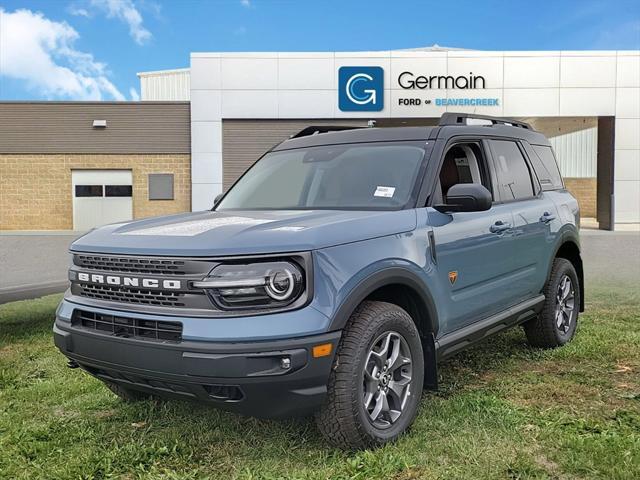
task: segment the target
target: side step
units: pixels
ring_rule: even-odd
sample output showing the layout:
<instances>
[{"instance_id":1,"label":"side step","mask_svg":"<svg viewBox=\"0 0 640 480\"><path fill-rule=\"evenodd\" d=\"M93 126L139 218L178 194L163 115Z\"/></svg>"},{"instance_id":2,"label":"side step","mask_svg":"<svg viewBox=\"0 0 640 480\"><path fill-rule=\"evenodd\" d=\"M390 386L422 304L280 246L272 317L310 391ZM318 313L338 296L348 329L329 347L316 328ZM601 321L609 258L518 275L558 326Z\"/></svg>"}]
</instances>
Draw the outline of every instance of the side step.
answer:
<instances>
[{"instance_id":1,"label":"side step","mask_svg":"<svg viewBox=\"0 0 640 480\"><path fill-rule=\"evenodd\" d=\"M437 360L442 360L489 337L516 325L523 323L533 318L541 311L545 298L543 293L531 299L525 301L502 312L467 326L443 336L435 342Z\"/></svg>"}]
</instances>

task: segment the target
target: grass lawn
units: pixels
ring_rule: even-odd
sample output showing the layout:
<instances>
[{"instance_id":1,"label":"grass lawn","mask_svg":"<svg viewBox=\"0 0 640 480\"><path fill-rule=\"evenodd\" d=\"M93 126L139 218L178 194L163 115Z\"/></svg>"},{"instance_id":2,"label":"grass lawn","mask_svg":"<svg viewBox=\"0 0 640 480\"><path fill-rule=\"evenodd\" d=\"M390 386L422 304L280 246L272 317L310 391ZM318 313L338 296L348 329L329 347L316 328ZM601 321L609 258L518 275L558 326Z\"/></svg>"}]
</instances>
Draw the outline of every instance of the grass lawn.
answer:
<instances>
[{"instance_id":1,"label":"grass lawn","mask_svg":"<svg viewBox=\"0 0 640 480\"><path fill-rule=\"evenodd\" d=\"M52 345L51 327L58 296L0 306L0 478L223 478L384 479L581 478L640 479L640 288L627 289L592 289L575 341L566 347L549 352L529 348L520 329L507 332L443 364L441 391L423 395L419 416L412 430L396 443L374 451L347 453L326 446L309 420L271 422L242 417L188 402L144 402L134 405L122 403L99 382L78 370L67 370L65 358Z\"/></svg>"}]
</instances>

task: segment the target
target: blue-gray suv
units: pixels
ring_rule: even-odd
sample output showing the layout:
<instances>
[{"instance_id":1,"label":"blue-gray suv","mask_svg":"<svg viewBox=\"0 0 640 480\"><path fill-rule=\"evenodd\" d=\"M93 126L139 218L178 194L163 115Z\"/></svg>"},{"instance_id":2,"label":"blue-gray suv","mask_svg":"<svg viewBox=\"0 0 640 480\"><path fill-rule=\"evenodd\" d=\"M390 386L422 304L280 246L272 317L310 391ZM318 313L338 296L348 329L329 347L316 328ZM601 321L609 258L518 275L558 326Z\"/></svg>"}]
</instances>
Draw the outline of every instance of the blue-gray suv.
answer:
<instances>
[{"instance_id":1,"label":"blue-gray suv","mask_svg":"<svg viewBox=\"0 0 640 480\"><path fill-rule=\"evenodd\" d=\"M549 140L526 124L514 120L446 113L435 127L366 128L309 127L276 146L255 163L210 210L110 225L92 231L73 243L70 287L58 309L54 329L55 344L69 359L69 366L83 368L128 402L154 396L200 400L237 412L268 418L315 414L318 428L330 442L344 448L367 448L393 440L413 423L423 390L438 388L438 362L491 335L521 324L532 346L559 347L573 338L584 300L583 273L578 234L579 211L577 202L564 187Z\"/></svg>"}]
</instances>

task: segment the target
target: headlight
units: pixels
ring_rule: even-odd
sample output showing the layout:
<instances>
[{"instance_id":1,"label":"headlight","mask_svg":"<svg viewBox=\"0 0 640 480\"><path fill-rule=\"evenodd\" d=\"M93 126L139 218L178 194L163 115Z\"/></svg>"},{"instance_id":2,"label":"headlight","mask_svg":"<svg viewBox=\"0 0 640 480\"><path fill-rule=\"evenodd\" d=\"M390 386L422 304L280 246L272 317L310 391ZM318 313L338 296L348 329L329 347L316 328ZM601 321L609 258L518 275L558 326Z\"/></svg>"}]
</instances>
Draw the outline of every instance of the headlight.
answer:
<instances>
[{"instance_id":1,"label":"headlight","mask_svg":"<svg viewBox=\"0 0 640 480\"><path fill-rule=\"evenodd\" d=\"M271 262L259 262L247 264L221 264L214 268L206 279L200 282L193 282L193 288L203 288L218 307L224 310L249 309L268 309L285 307L292 304L301 297L305 290L305 277L302 270L296 263L287 261L275 261Z\"/></svg>"}]
</instances>

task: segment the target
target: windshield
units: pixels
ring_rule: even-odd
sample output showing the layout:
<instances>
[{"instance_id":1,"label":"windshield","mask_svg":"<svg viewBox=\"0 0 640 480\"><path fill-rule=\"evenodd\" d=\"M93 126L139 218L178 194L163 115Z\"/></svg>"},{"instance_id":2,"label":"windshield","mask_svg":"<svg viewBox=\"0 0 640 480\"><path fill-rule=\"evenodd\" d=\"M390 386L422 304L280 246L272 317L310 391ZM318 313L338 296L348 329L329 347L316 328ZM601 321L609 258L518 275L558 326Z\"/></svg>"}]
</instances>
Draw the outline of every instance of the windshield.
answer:
<instances>
[{"instance_id":1,"label":"windshield","mask_svg":"<svg viewBox=\"0 0 640 480\"><path fill-rule=\"evenodd\" d=\"M314 147L268 153L249 170L234 186L217 206L215 210L238 209L256 210L260 209L401 209L410 200L422 162L424 151L420 143L355 144Z\"/></svg>"}]
</instances>

